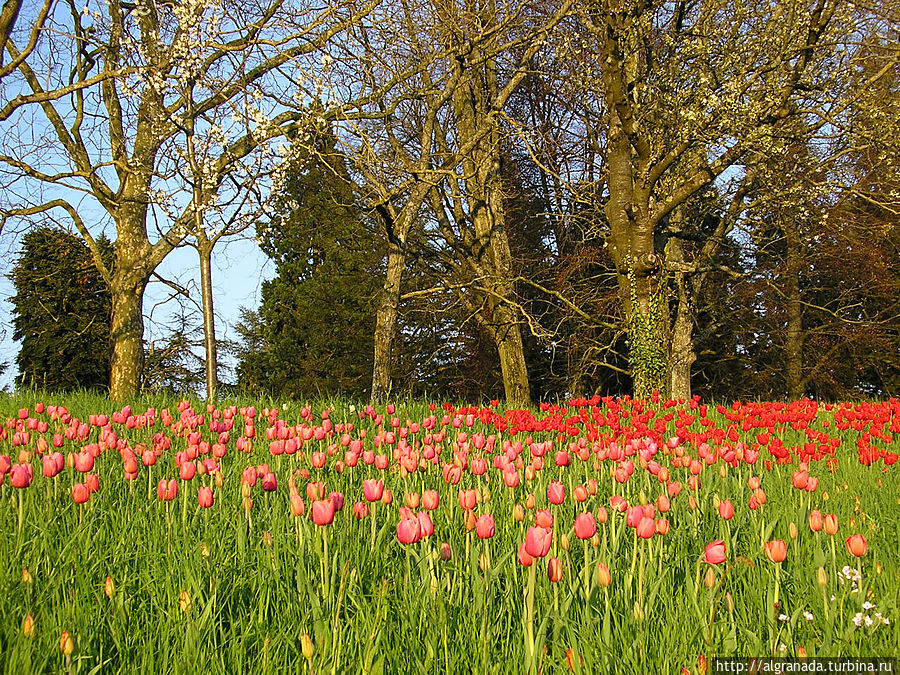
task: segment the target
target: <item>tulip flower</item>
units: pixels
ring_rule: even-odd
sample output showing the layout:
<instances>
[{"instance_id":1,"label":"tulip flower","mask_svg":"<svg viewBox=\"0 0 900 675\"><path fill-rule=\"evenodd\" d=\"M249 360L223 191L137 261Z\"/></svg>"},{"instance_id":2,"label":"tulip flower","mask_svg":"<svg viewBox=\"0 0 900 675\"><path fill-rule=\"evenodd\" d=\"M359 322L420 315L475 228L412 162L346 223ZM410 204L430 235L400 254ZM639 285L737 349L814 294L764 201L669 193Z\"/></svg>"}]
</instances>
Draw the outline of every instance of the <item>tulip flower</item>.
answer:
<instances>
[{"instance_id":1,"label":"tulip flower","mask_svg":"<svg viewBox=\"0 0 900 675\"><path fill-rule=\"evenodd\" d=\"M537 526L548 530L552 528L554 520L552 515L549 509L544 509L536 511L536 524Z\"/></svg>"},{"instance_id":2,"label":"tulip flower","mask_svg":"<svg viewBox=\"0 0 900 675\"><path fill-rule=\"evenodd\" d=\"M352 512L355 518L360 519L366 518L369 514L369 507L367 502L355 502L353 506Z\"/></svg>"},{"instance_id":3,"label":"tulip flower","mask_svg":"<svg viewBox=\"0 0 900 675\"><path fill-rule=\"evenodd\" d=\"M767 558L774 563L782 563L786 558L786 543L782 540L774 540L764 544L765 553Z\"/></svg>"},{"instance_id":4,"label":"tulip flower","mask_svg":"<svg viewBox=\"0 0 900 675\"><path fill-rule=\"evenodd\" d=\"M583 540L589 539L593 537L597 530L595 519L592 513L582 513L575 518L574 525L574 530L577 537Z\"/></svg>"},{"instance_id":5,"label":"tulip flower","mask_svg":"<svg viewBox=\"0 0 900 675\"><path fill-rule=\"evenodd\" d=\"M602 587L609 587L611 583L611 574L606 564L602 562L597 564L596 573L596 579L598 584Z\"/></svg>"},{"instance_id":6,"label":"tulip flower","mask_svg":"<svg viewBox=\"0 0 900 675\"><path fill-rule=\"evenodd\" d=\"M72 493L73 501L78 504L86 503L89 499L91 493L86 483L76 483L72 488Z\"/></svg>"},{"instance_id":7,"label":"tulip flower","mask_svg":"<svg viewBox=\"0 0 900 675\"><path fill-rule=\"evenodd\" d=\"M425 490L422 494L422 507L426 510L433 510L437 508L440 502L440 498L439 493L435 490Z\"/></svg>"},{"instance_id":8,"label":"tulip flower","mask_svg":"<svg viewBox=\"0 0 900 675\"><path fill-rule=\"evenodd\" d=\"M832 514L828 514L824 516L823 528L827 535L835 535L839 530L839 525L838 520L836 515Z\"/></svg>"},{"instance_id":9,"label":"tulip flower","mask_svg":"<svg viewBox=\"0 0 900 675\"><path fill-rule=\"evenodd\" d=\"M553 481L548 485L547 492L548 499L551 504L557 505L562 504L565 498L565 489L562 483L557 481Z\"/></svg>"},{"instance_id":10,"label":"tulip flower","mask_svg":"<svg viewBox=\"0 0 900 675\"><path fill-rule=\"evenodd\" d=\"M398 523L397 530L397 540L402 544L407 545L415 543L420 539L421 533L420 524L417 518L407 518L402 520Z\"/></svg>"},{"instance_id":11,"label":"tulip flower","mask_svg":"<svg viewBox=\"0 0 900 675\"><path fill-rule=\"evenodd\" d=\"M421 511L416 515L420 528L420 534L421 538L427 538L433 535L434 531L434 527L433 522L429 513L425 511Z\"/></svg>"},{"instance_id":12,"label":"tulip flower","mask_svg":"<svg viewBox=\"0 0 900 675\"><path fill-rule=\"evenodd\" d=\"M171 501L177 496L178 488L178 483L174 478L169 480L161 480L158 485L158 496L161 501Z\"/></svg>"},{"instance_id":13,"label":"tulip flower","mask_svg":"<svg viewBox=\"0 0 900 675\"><path fill-rule=\"evenodd\" d=\"M846 539L846 545L848 552L855 557L861 557L865 555L867 551L867 542L864 536L860 534L855 534Z\"/></svg>"},{"instance_id":14,"label":"tulip flower","mask_svg":"<svg viewBox=\"0 0 900 675\"><path fill-rule=\"evenodd\" d=\"M719 503L718 512L721 518L725 520L731 520L734 516L734 507L731 501L726 499Z\"/></svg>"},{"instance_id":15,"label":"tulip flower","mask_svg":"<svg viewBox=\"0 0 900 675\"><path fill-rule=\"evenodd\" d=\"M548 558L547 575L549 580L554 583L558 582L562 577L562 565L559 559L555 558Z\"/></svg>"},{"instance_id":16,"label":"tulip flower","mask_svg":"<svg viewBox=\"0 0 900 675\"><path fill-rule=\"evenodd\" d=\"M325 500L314 500L311 510L311 516L314 523L319 526L330 525L333 521L335 511L333 502L329 499Z\"/></svg>"},{"instance_id":17,"label":"tulip flower","mask_svg":"<svg viewBox=\"0 0 900 675\"><path fill-rule=\"evenodd\" d=\"M488 539L493 537L495 533L495 524L493 514L486 514L479 517L476 521L475 529L477 536L481 539Z\"/></svg>"},{"instance_id":18,"label":"tulip flower","mask_svg":"<svg viewBox=\"0 0 900 675\"><path fill-rule=\"evenodd\" d=\"M214 497L212 489L206 486L201 486L198 491L198 502L200 507L205 508L209 508L213 505Z\"/></svg>"},{"instance_id":19,"label":"tulip flower","mask_svg":"<svg viewBox=\"0 0 900 675\"><path fill-rule=\"evenodd\" d=\"M641 519L636 527L636 533L638 537L646 539L652 538L656 531L656 523L653 518L643 517Z\"/></svg>"},{"instance_id":20,"label":"tulip flower","mask_svg":"<svg viewBox=\"0 0 900 675\"><path fill-rule=\"evenodd\" d=\"M9 473L10 479L10 483L13 487L20 488L25 488L29 487L33 480L34 473L33 468L30 464L23 464L19 463L12 466Z\"/></svg>"},{"instance_id":21,"label":"tulip flower","mask_svg":"<svg viewBox=\"0 0 900 675\"><path fill-rule=\"evenodd\" d=\"M277 488L277 480L275 474L272 472L268 472L263 476L262 481L262 487L264 491L271 492L275 491Z\"/></svg>"},{"instance_id":22,"label":"tulip flower","mask_svg":"<svg viewBox=\"0 0 900 675\"><path fill-rule=\"evenodd\" d=\"M726 548L723 540L716 540L706 545L702 561L709 564L716 565L723 563L726 559Z\"/></svg>"},{"instance_id":23,"label":"tulip flower","mask_svg":"<svg viewBox=\"0 0 900 675\"><path fill-rule=\"evenodd\" d=\"M533 563L533 557L527 552L525 543L523 542L520 546L518 551L517 560L519 564L526 567L530 567Z\"/></svg>"},{"instance_id":24,"label":"tulip flower","mask_svg":"<svg viewBox=\"0 0 900 675\"><path fill-rule=\"evenodd\" d=\"M305 504L299 493L292 493L290 496L290 514L295 517L302 516L305 511Z\"/></svg>"},{"instance_id":25,"label":"tulip flower","mask_svg":"<svg viewBox=\"0 0 900 675\"><path fill-rule=\"evenodd\" d=\"M541 527L530 527L526 535L525 545L525 549L530 556L541 558L545 557L549 552L552 541L552 531Z\"/></svg>"},{"instance_id":26,"label":"tulip flower","mask_svg":"<svg viewBox=\"0 0 900 675\"><path fill-rule=\"evenodd\" d=\"M370 502L375 502L381 500L384 490L384 482L380 480L370 479L365 479L363 483L364 498Z\"/></svg>"}]
</instances>

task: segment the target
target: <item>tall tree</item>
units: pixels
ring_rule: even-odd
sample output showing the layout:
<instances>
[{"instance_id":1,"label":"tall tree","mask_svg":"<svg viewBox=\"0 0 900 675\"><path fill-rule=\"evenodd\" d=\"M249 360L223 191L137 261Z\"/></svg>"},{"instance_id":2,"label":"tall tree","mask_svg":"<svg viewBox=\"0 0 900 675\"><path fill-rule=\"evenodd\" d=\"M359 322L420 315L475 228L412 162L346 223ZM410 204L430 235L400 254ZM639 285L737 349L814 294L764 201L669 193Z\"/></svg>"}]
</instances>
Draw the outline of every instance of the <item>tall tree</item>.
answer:
<instances>
[{"instance_id":1,"label":"tall tree","mask_svg":"<svg viewBox=\"0 0 900 675\"><path fill-rule=\"evenodd\" d=\"M22 251L10 275L16 292L10 301L13 306L13 338L22 343L15 362L19 372L17 385L38 387L51 391L69 391L80 388L106 389L109 379L109 322L111 298L103 278L95 266L90 252L81 239L60 229L45 226L29 231L22 240ZM112 264L113 245L104 237L97 237L97 245L108 264Z\"/></svg>"},{"instance_id":2,"label":"tall tree","mask_svg":"<svg viewBox=\"0 0 900 675\"><path fill-rule=\"evenodd\" d=\"M324 393L363 396L370 388L375 320L375 303L382 269L381 240L361 211L343 157L335 151L333 135L320 133L313 153L300 150L280 167L283 178L271 205L273 216L257 228L261 248L275 263L276 276L262 284L262 303L257 317L245 316L244 336L257 343L244 352L238 370L241 385L281 396L299 397Z\"/></svg>"}]
</instances>

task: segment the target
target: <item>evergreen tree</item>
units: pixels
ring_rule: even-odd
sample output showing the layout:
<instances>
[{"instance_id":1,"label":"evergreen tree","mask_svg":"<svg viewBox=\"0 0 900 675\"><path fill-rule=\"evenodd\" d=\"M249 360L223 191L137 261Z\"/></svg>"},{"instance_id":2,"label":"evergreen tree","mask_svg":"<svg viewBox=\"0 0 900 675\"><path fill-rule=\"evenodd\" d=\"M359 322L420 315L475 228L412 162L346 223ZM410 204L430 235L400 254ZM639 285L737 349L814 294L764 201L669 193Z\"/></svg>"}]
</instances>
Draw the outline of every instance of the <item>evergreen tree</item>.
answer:
<instances>
[{"instance_id":1,"label":"evergreen tree","mask_svg":"<svg viewBox=\"0 0 900 675\"><path fill-rule=\"evenodd\" d=\"M111 297L87 247L80 238L59 229L45 226L30 231L24 236L22 252L10 276L16 292L10 301L13 306L13 338L22 343L16 361L19 372L17 386L34 386L53 391L66 391L78 388L108 388L110 372L109 348ZM113 262L113 244L103 235L97 240L109 266Z\"/></svg>"},{"instance_id":2,"label":"evergreen tree","mask_svg":"<svg viewBox=\"0 0 900 675\"><path fill-rule=\"evenodd\" d=\"M239 386L267 392L275 396L297 397L331 393L365 396L371 383L375 308L373 300L380 285L382 259L381 244L358 209L354 189L343 157L335 150L333 137L325 134L316 141L314 152L302 152L285 163L283 183L273 198L271 220L257 228L261 248L275 263L276 277L263 283L261 305L257 313L245 312L243 325L238 329L244 344L238 367Z\"/></svg>"}]
</instances>

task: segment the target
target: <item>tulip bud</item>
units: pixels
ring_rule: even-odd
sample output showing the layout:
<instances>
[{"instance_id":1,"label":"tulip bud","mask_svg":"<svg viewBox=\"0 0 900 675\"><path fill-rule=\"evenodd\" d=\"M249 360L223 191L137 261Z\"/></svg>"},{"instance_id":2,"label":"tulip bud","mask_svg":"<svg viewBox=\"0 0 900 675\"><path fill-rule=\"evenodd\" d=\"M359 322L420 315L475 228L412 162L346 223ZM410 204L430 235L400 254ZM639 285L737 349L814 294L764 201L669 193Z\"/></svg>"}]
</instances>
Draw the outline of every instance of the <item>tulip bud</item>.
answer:
<instances>
[{"instance_id":1,"label":"tulip bud","mask_svg":"<svg viewBox=\"0 0 900 675\"><path fill-rule=\"evenodd\" d=\"M107 576L104 585L104 591L108 598L112 598L115 592L115 588L114 583L111 576Z\"/></svg>"},{"instance_id":2,"label":"tulip bud","mask_svg":"<svg viewBox=\"0 0 900 675\"><path fill-rule=\"evenodd\" d=\"M301 651L304 657L307 661L311 660L314 654L314 646L311 637L307 633L303 633L300 637L301 647Z\"/></svg>"},{"instance_id":3,"label":"tulip bud","mask_svg":"<svg viewBox=\"0 0 900 675\"><path fill-rule=\"evenodd\" d=\"M29 584L29 585L33 583L33 578L31 574L28 569L23 568L22 573L22 580L24 584Z\"/></svg>"},{"instance_id":4,"label":"tulip bud","mask_svg":"<svg viewBox=\"0 0 900 675\"><path fill-rule=\"evenodd\" d=\"M733 598L730 592L726 592L725 597L726 601L726 605L728 609L728 611L733 613L735 608L735 603Z\"/></svg>"},{"instance_id":5,"label":"tulip bud","mask_svg":"<svg viewBox=\"0 0 900 675\"><path fill-rule=\"evenodd\" d=\"M242 482L241 485L241 496L245 499L250 497L251 493L251 487L248 483Z\"/></svg>"},{"instance_id":6,"label":"tulip bud","mask_svg":"<svg viewBox=\"0 0 900 675\"><path fill-rule=\"evenodd\" d=\"M190 611L192 602L188 591L183 589L180 593L179 598L179 607L182 612L186 613Z\"/></svg>"},{"instance_id":7,"label":"tulip bud","mask_svg":"<svg viewBox=\"0 0 900 675\"><path fill-rule=\"evenodd\" d=\"M513 517L516 522L522 522L524 519L524 507L520 504L516 504L513 509Z\"/></svg>"},{"instance_id":8,"label":"tulip bud","mask_svg":"<svg viewBox=\"0 0 900 675\"><path fill-rule=\"evenodd\" d=\"M723 464L721 464L719 468L719 474L721 478L726 478L727 476L727 465Z\"/></svg>"},{"instance_id":9,"label":"tulip bud","mask_svg":"<svg viewBox=\"0 0 900 675\"><path fill-rule=\"evenodd\" d=\"M611 583L611 574L606 564L601 562L597 564L595 577L597 582L601 587L609 587Z\"/></svg>"},{"instance_id":10,"label":"tulip bud","mask_svg":"<svg viewBox=\"0 0 900 675\"><path fill-rule=\"evenodd\" d=\"M715 586L716 582L715 574L712 566L708 566L704 578L704 585L707 589L711 589Z\"/></svg>"},{"instance_id":11,"label":"tulip bud","mask_svg":"<svg viewBox=\"0 0 900 675\"><path fill-rule=\"evenodd\" d=\"M452 559L452 551L450 546L448 542L443 542L440 547L440 557L442 561L447 562Z\"/></svg>"},{"instance_id":12,"label":"tulip bud","mask_svg":"<svg viewBox=\"0 0 900 675\"><path fill-rule=\"evenodd\" d=\"M486 572L490 566L489 561L486 555L483 552L479 557L479 568L482 572Z\"/></svg>"},{"instance_id":13,"label":"tulip bud","mask_svg":"<svg viewBox=\"0 0 900 675\"><path fill-rule=\"evenodd\" d=\"M74 642L71 636L68 632L62 632L60 639L60 649L65 656L71 656L74 650Z\"/></svg>"},{"instance_id":14,"label":"tulip bud","mask_svg":"<svg viewBox=\"0 0 900 675\"><path fill-rule=\"evenodd\" d=\"M599 535L595 533L591 539L591 543L594 548L598 548L601 544L601 540Z\"/></svg>"},{"instance_id":15,"label":"tulip bud","mask_svg":"<svg viewBox=\"0 0 900 675\"><path fill-rule=\"evenodd\" d=\"M827 574L824 567L820 566L817 572L817 582L819 586L824 587L828 585L828 579Z\"/></svg>"},{"instance_id":16,"label":"tulip bud","mask_svg":"<svg viewBox=\"0 0 900 675\"><path fill-rule=\"evenodd\" d=\"M793 521L789 523L789 533L790 539L794 540L797 539L799 532L796 524Z\"/></svg>"},{"instance_id":17,"label":"tulip bud","mask_svg":"<svg viewBox=\"0 0 900 675\"><path fill-rule=\"evenodd\" d=\"M35 623L32 614L29 614L24 618L22 630L24 637L31 639L35 637L36 632L35 629Z\"/></svg>"},{"instance_id":18,"label":"tulip bud","mask_svg":"<svg viewBox=\"0 0 900 675\"><path fill-rule=\"evenodd\" d=\"M473 510L467 510L465 518L465 527L467 532L474 530L476 526L476 518Z\"/></svg>"},{"instance_id":19,"label":"tulip bud","mask_svg":"<svg viewBox=\"0 0 900 675\"><path fill-rule=\"evenodd\" d=\"M634 613L635 619L639 622L643 622L645 617L644 612L641 605L639 601L635 601L634 606Z\"/></svg>"},{"instance_id":20,"label":"tulip bud","mask_svg":"<svg viewBox=\"0 0 900 675\"><path fill-rule=\"evenodd\" d=\"M807 653L806 649L802 646L798 646L797 649L797 655L799 659L804 660L807 658Z\"/></svg>"},{"instance_id":21,"label":"tulip bud","mask_svg":"<svg viewBox=\"0 0 900 675\"><path fill-rule=\"evenodd\" d=\"M565 533L561 533L559 538L560 544L560 548L565 551L569 552L569 538Z\"/></svg>"}]
</instances>

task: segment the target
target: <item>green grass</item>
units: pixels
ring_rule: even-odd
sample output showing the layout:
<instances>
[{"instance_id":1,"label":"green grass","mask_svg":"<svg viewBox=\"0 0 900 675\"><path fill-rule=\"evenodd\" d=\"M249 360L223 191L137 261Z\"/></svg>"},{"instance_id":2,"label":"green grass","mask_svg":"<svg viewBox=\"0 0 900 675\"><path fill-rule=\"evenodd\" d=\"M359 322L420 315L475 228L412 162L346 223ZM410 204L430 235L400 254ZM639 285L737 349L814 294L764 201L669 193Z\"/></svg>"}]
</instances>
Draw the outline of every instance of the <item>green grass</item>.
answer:
<instances>
[{"instance_id":1,"label":"green grass","mask_svg":"<svg viewBox=\"0 0 900 675\"><path fill-rule=\"evenodd\" d=\"M855 448L858 431L843 432L834 473L815 461L809 471L821 481L815 494L791 488L792 465L753 468L769 498L761 510L748 510L750 466L720 470L721 463L704 469L695 511L688 508L688 487L672 502L670 534L639 541L618 514L599 527L597 546L577 540L571 526L576 514L606 506L614 490L632 502L651 501L664 489L640 466L624 486L613 482L608 461L598 470L576 458L565 471L553 466L551 454L533 482L509 490L495 468L479 478L466 471L457 487L445 484L437 465L405 476L362 465L337 474L331 457L320 478L347 500L332 525L322 528L289 513L288 477L295 468L311 469L308 458L269 455L260 413L252 454L234 449L243 424L235 424L212 509L199 508L196 489L210 477L181 481L179 498L167 504L156 499L156 481L177 475L173 454L187 443L178 437L154 467L148 500L148 469L141 464L137 481L125 482L119 452L107 450L95 462L101 489L83 506L71 501L74 468L46 480L36 457L34 483L27 489L0 486L0 666L1 672L154 673L470 673L568 672L567 649L575 672L696 672L698 656L822 655L900 656L898 601L900 596L900 526L896 470L859 464ZM554 555L563 562L563 578L554 585L546 576L546 561L535 561L534 611L535 663L526 654L526 593L529 569L517 564L516 553L535 514L527 510L524 523L513 520L513 506L533 491L539 508L548 508L546 484L557 477L566 485L566 502L554 507ZM439 489L442 503L432 513L435 536L405 548L395 537L404 493ZM0 420L40 400L65 404L76 418L114 411L108 400L85 394L66 398L32 394L0 401ZM474 512L495 515L496 535L485 543L466 531L456 492L463 487L489 490ZM376 540L371 542L371 520L352 517L353 501L362 501L362 479L377 474L394 493L394 504L375 506ZM254 487L249 515L241 507L241 473L246 466L269 462L280 482L275 493ZM764 558L763 541L787 540L788 555L780 570L780 622L772 615L777 566ZM726 539L729 560L716 568L714 588L702 585L708 565L699 562L707 542ZM815 508L838 515L841 529L835 537L809 531L807 513ZM373 423L361 422L346 402L331 400L332 420L368 428L365 449L372 449ZM425 402L398 403L397 417L420 421L430 413ZM163 428L158 420L155 428L133 431L114 426L130 445L147 442ZM867 536L868 555L853 559L843 541L855 531ZM596 478L600 491L581 505L572 500L573 486ZM847 564L863 575L859 593L839 582L838 572ZM892 624L856 628L851 617L878 611ZM728 524L717 516L716 498L733 500L737 514ZM611 587L598 587L592 571L601 560L612 570ZM177 401L157 399L134 404L135 410L175 408ZM68 660L59 648L63 630L74 636L74 650ZM315 651L309 663L302 654L300 635L311 635ZM802 443L803 433L788 428L781 436L786 444ZM441 542L449 542L454 556L447 563L437 557ZM281 413L290 425L301 422L296 404ZM34 619L33 636L23 635L23 622L29 613ZM0 442L0 453L17 455L10 438ZM817 585L818 568L826 569L828 587ZM673 468L673 478L686 483L687 469ZM107 575L116 586L111 598L103 591ZM535 439L556 438L556 432L531 433ZM64 451L77 451L84 443L67 442ZM790 539L790 523L795 523L800 536ZM724 429L725 421L711 410L710 416Z\"/></svg>"}]
</instances>

